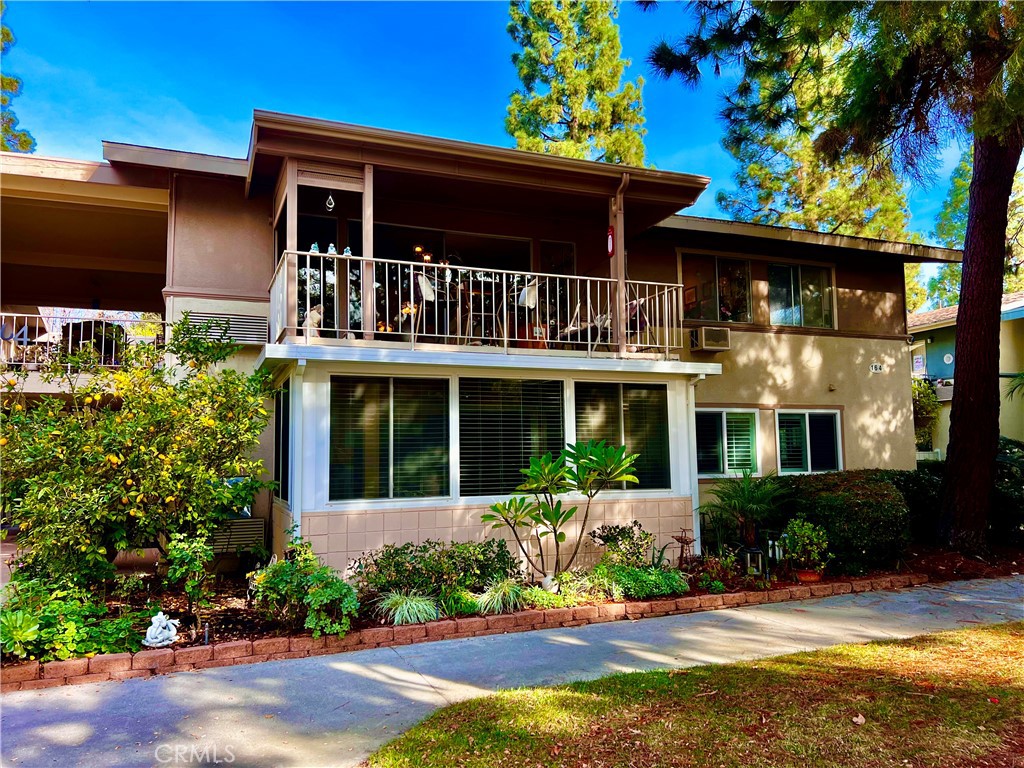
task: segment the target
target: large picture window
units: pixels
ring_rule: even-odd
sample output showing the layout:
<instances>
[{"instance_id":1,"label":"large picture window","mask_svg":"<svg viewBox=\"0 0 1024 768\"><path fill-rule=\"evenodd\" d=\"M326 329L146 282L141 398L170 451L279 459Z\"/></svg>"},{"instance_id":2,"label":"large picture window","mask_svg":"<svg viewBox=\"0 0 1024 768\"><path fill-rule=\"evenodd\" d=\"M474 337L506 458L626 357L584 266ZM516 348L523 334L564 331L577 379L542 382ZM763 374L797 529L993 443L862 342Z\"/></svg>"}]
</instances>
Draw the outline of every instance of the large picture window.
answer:
<instances>
[{"instance_id":1,"label":"large picture window","mask_svg":"<svg viewBox=\"0 0 1024 768\"><path fill-rule=\"evenodd\" d=\"M824 328L834 328L831 271L828 267L802 265L792 265L770 264L768 268L770 324Z\"/></svg>"},{"instance_id":2,"label":"large picture window","mask_svg":"<svg viewBox=\"0 0 1024 768\"><path fill-rule=\"evenodd\" d=\"M839 418L838 412L812 412L778 411L777 416L777 427L780 473L822 472L842 469Z\"/></svg>"},{"instance_id":3,"label":"large picture window","mask_svg":"<svg viewBox=\"0 0 1024 768\"><path fill-rule=\"evenodd\" d=\"M524 481L520 469L529 465L529 458L551 452L556 454L565 446L563 387L562 381L468 378L459 379L460 480L460 495L465 496L486 496L510 494Z\"/></svg>"},{"instance_id":4,"label":"large picture window","mask_svg":"<svg viewBox=\"0 0 1024 768\"><path fill-rule=\"evenodd\" d=\"M332 377L330 388L330 441L329 500L432 497L449 495L449 382L445 379L366 377Z\"/></svg>"},{"instance_id":5,"label":"large picture window","mask_svg":"<svg viewBox=\"0 0 1024 768\"><path fill-rule=\"evenodd\" d=\"M735 322L748 323L752 321L750 295L750 261L698 255L685 255L682 262L683 281L690 289L684 293L684 314L687 319L701 319L717 322Z\"/></svg>"},{"instance_id":6,"label":"large picture window","mask_svg":"<svg viewBox=\"0 0 1024 768\"><path fill-rule=\"evenodd\" d=\"M665 385L653 385L577 382L575 388L576 437L578 441L603 440L612 445L625 445L630 453L637 453L636 472L639 484L629 486L644 489L669 488L671 484L667 402L667 389Z\"/></svg>"},{"instance_id":7,"label":"large picture window","mask_svg":"<svg viewBox=\"0 0 1024 768\"><path fill-rule=\"evenodd\" d=\"M757 412L751 411L699 410L696 414L696 456L699 475L722 475L737 474L744 471L757 472Z\"/></svg>"}]
</instances>

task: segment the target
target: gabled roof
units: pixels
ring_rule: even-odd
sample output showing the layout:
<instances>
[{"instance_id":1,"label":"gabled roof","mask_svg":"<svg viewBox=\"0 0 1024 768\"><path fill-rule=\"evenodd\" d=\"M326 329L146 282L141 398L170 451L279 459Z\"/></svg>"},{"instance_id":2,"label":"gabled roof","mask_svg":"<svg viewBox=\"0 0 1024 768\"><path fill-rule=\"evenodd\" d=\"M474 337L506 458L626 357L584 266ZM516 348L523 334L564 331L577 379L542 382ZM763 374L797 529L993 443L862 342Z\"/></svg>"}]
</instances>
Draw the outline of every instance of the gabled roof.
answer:
<instances>
[{"instance_id":1,"label":"gabled roof","mask_svg":"<svg viewBox=\"0 0 1024 768\"><path fill-rule=\"evenodd\" d=\"M908 315L908 330L915 331L945 327L955 325L958 312L958 304L953 306L915 313ZM1016 319L1019 310L1024 310L1024 291L1003 295L1001 307L1002 319ZM1013 317L1006 317L1012 312Z\"/></svg>"}]
</instances>

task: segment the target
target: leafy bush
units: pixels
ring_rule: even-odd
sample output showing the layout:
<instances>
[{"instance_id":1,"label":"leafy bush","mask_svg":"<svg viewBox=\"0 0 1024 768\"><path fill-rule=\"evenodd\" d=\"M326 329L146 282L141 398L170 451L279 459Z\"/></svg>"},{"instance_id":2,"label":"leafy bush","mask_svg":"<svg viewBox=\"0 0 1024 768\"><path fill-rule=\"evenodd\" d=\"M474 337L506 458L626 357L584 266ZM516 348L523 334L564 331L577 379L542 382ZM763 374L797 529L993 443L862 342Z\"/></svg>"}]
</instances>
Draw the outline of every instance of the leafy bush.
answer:
<instances>
[{"instance_id":1,"label":"leafy bush","mask_svg":"<svg viewBox=\"0 0 1024 768\"><path fill-rule=\"evenodd\" d=\"M3 456L0 478L0 504L6 520L21 527L19 543L27 552L20 566L27 576L89 585L112 577L116 552L161 544L166 536L178 532L190 535L216 528L229 507L239 504L265 486L261 461L250 457L270 419L263 402L271 394L266 373L244 374L214 366L227 358L237 347L203 338L209 328L193 328L183 321L175 325L169 350L178 363L168 366L163 350L144 344L126 346L117 368L101 367L84 355L57 361L41 375L50 380L61 379L70 397L28 400L23 393L24 376L12 373L5 381L0 434ZM224 478L244 476L246 481L229 487ZM77 376L79 368L92 376Z\"/></svg>"},{"instance_id":2,"label":"leafy bush","mask_svg":"<svg viewBox=\"0 0 1024 768\"><path fill-rule=\"evenodd\" d=\"M697 580L697 588L706 590L712 594L721 594L725 592L727 588L725 584L722 580L714 579L709 573L702 573Z\"/></svg>"},{"instance_id":3,"label":"leafy bush","mask_svg":"<svg viewBox=\"0 0 1024 768\"><path fill-rule=\"evenodd\" d=\"M523 590L522 597L524 606L542 610L546 609L575 607L581 603L575 592L556 593L550 592L539 586L533 585Z\"/></svg>"},{"instance_id":4,"label":"leafy bush","mask_svg":"<svg viewBox=\"0 0 1024 768\"><path fill-rule=\"evenodd\" d=\"M1004 544L1024 545L1024 442L1001 437L997 457L996 476L990 525L990 533L992 541Z\"/></svg>"},{"instance_id":5,"label":"leafy bush","mask_svg":"<svg viewBox=\"0 0 1024 768\"><path fill-rule=\"evenodd\" d=\"M732 584L740 575L740 566L735 553L728 553L720 556L702 556L694 562L691 571L691 576L698 587L704 589L708 589L708 585L716 581L725 584Z\"/></svg>"},{"instance_id":6,"label":"leafy bush","mask_svg":"<svg viewBox=\"0 0 1024 768\"><path fill-rule=\"evenodd\" d=\"M440 617L437 602L431 597L422 594L412 593L391 592L384 595L377 600L377 610L380 615L395 625L417 624L435 620Z\"/></svg>"},{"instance_id":7,"label":"leafy bush","mask_svg":"<svg viewBox=\"0 0 1024 768\"><path fill-rule=\"evenodd\" d=\"M912 398L915 433L915 439L918 450L928 451L932 449L932 432L933 424L941 409L941 404L937 395L934 383L926 379L914 378L912 382Z\"/></svg>"},{"instance_id":8,"label":"leafy bush","mask_svg":"<svg viewBox=\"0 0 1024 768\"><path fill-rule=\"evenodd\" d=\"M444 615L452 618L460 616L472 615L480 612L476 597L466 589L457 587L453 588L444 587L440 591L438 601L441 611Z\"/></svg>"},{"instance_id":9,"label":"leafy bush","mask_svg":"<svg viewBox=\"0 0 1024 768\"><path fill-rule=\"evenodd\" d=\"M748 470L744 470L741 476L721 479L709 493L710 500L701 505L700 512L712 519L716 529L722 528L725 520L732 519L737 527L744 545L752 547L757 545L757 525L765 522L775 513L785 493L785 488L773 472L766 473L763 477L757 478ZM718 546L721 555L724 542L719 539ZM716 530L718 536L726 535Z\"/></svg>"},{"instance_id":10,"label":"leafy bush","mask_svg":"<svg viewBox=\"0 0 1024 768\"><path fill-rule=\"evenodd\" d=\"M510 578L496 580L490 584L486 590L476 599L480 614L493 615L515 612L523 607L523 589L517 580Z\"/></svg>"},{"instance_id":11,"label":"leafy bush","mask_svg":"<svg viewBox=\"0 0 1024 768\"><path fill-rule=\"evenodd\" d=\"M941 543L941 515L944 462L940 461L919 462L917 470L874 470L869 472L874 476L892 483L902 495L907 506L909 515L910 539L919 544L935 545Z\"/></svg>"},{"instance_id":12,"label":"leafy bush","mask_svg":"<svg viewBox=\"0 0 1024 768\"><path fill-rule=\"evenodd\" d=\"M173 584L182 583L188 602L188 612L195 617L197 627L202 625L200 611L210 605L211 597L207 567L213 558L213 547L206 536L187 536L182 533L175 533L171 537L167 550L168 567L167 580Z\"/></svg>"},{"instance_id":13,"label":"leafy bush","mask_svg":"<svg viewBox=\"0 0 1024 768\"><path fill-rule=\"evenodd\" d=\"M811 475L789 476L783 480L789 491L788 517L800 517L824 528L838 568L845 573L858 574L874 568L891 567L900 556L909 540L909 511L902 495L893 483L871 470L854 470Z\"/></svg>"},{"instance_id":14,"label":"leafy bush","mask_svg":"<svg viewBox=\"0 0 1024 768\"><path fill-rule=\"evenodd\" d=\"M370 594L384 594L390 592L415 592L439 598L444 590L460 589L476 592L483 591L493 580L519 577L520 568L502 539L491 539L481 542L445 542L429 540L421 544L386 545L380 549L364 553L353 565L362 592Z\"/></svg>"},{"instance_id":15,"label":"leafy bush","mask_svg":"<svg viewBox=\"0 0 1024 768\"><path fill-rule=\"evenodd\" d=\"M26 579L16 579L6 586L2 614L2 640L5 652L42 661L67 659L93 653L133 652L140 649L144 628L150 623L147 611L127 611L116 617L110 615L105 604L95 601L88 591L76 586Z\"/></svg>"},{"instance_id":16,"label":"leafy bush","mask_svg":"<svg viewBox=\"0 0 1024 768\"><path fill-rule=\"evenodd\" d=\"M685 574L675 569L668 570L652 567L634 567L600 562L594 569L595 573L602 574L606 572L626 597L638 599L667 595L680 595L690 590Z\"/></svg>"},{"instance_id":17,"label":"leafy bush","mask_svg":"<svg viewBox=\"0 0 1024 768\"><path fill-rule=\"evenodd\" d=\"M621 601L625 598L622 589L614 580L607 567L593 569L589 571L566 571L558 576L559 594L567 598L571 596L580 603L589 601L598 602L608 599L615 601Z\"/></svg>"},{"instance_id":18,"label":"leafy bush","mask_svg":"<svg viewBox=\"0 0 1024 768\"><path fill-rule=\"evenodd\" d=\"M358 612L358 602L354 588L320 562L309 543L299 538L294 538L286 559L269 564L264 568L250 574L250 595L254 604L269 618L281 620L293 631L301 627L312 630L313 638L327 633L341 637L349 630L351 619Z\"/></svg>"},{"instance_id":19,"label":"leafy bush","mask_svg":"<svg viewBox=\"0 0 1024 768\"><path fill-rule=\"evenodd\" d=\"M785 557L793 567L800 569L816 570L823 569L829 558L827 534L823 528L807 521L796 518L788 523L781 536L779 541Z\"/></svg>"},{"instance_id":20,"label":"leafy bush","mask_svg":"<svg viewBox=\"0 0 1024 768\"><path fill-rule=\"evenodd\" d=\"M621 525L605 524L592 531L588 534L595 543L606 548L610 561L616 563L636 567L642 567L648 563L648 558L655 540L654 535L644 530L640 522L635 520L629 525Z\"/></svg>"}]
</instances>

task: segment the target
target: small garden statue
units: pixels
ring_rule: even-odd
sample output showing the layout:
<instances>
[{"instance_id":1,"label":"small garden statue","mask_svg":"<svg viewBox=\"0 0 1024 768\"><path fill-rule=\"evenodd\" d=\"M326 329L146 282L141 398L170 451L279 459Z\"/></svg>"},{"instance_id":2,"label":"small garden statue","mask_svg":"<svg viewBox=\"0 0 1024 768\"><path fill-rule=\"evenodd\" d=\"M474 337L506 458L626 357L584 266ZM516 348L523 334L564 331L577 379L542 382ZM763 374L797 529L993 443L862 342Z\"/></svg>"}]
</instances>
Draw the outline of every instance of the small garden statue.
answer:
<instances>
[{"instance_id":1,"label":"small garden statue","mask_svg":"<svg viewBox=\"0 0 1024 768\"><path fill-rule=\"evenodd\" d=\"M179 620L170 619L163 612L159 612L151 619L151 625L147 630L143 645L155 648L165 647L174 643L177 637L177 628L179 624Z\"/></svg>"}]
</instances>

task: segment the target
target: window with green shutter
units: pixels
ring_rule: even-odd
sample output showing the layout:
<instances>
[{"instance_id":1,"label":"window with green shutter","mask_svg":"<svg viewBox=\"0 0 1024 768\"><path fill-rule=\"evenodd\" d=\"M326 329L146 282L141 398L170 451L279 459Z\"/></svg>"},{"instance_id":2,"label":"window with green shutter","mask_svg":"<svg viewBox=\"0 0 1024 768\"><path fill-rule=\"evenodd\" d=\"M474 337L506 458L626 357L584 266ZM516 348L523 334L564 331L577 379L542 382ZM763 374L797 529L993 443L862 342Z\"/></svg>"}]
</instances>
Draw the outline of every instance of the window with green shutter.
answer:
<instances>
[{"instance_id":1,"label":"window with green shutter","mask_svg":"<svg viewBox=\"0 0 1024 768\"><path fill-rule=\"evenodd\" d=\"M780 473L822 472L842 469L841 448L838 412L794 411L779 411L777 415L777 423Z\"/></svg>"},{"instance_id":2,"label":"window with green shutter","mask_svg":"<svg viewBox=\"0 0 1024 768\"><path fill-rule=\"evenodd\" d=\"M696 455L698 474L707 476L740 473L746 470L754 473L758 472L757 449L757 411L698 410L696 414Z\"/></svg>"}]
</instances>

